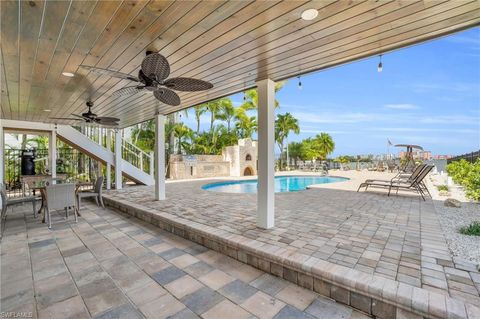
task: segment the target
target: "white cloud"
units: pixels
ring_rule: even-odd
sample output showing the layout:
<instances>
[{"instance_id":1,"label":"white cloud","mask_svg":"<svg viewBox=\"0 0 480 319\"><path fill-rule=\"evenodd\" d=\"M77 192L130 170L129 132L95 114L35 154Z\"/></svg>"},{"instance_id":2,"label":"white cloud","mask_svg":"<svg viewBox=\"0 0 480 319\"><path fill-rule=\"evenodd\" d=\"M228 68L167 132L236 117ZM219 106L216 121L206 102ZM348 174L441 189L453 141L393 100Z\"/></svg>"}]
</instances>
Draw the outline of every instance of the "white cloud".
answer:
<instances>
[{"instance_id":1,"label":"white cloud","mask_svg":"<svg viewBox=\"0 0 480 319\"><path fill-rule=\"evenodd\" d=\"M419 108L417 105L411 104L388 104L384 106L386 107L385 108L391 109L408 110L418 109Z\"/></svg>"}]
</instances>

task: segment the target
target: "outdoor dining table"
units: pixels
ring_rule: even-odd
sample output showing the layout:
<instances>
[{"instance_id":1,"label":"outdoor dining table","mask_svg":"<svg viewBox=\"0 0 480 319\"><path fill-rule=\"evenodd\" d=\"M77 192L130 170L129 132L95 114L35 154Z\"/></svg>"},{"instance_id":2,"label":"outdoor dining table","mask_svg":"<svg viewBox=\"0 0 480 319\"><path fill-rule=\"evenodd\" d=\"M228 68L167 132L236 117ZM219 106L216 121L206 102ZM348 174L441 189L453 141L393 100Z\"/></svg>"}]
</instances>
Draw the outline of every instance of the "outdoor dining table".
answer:
<instances>
[{"instance_id":1,"label":"outdoor dining table","mask_svg":"<svg viewBox=\"0 0 480 319\"><path fill-rule=\"evenodd\" d=\"M41 197L41 206L37 214L42 216L42 223L45 223L45 213L46 191L46 187L51 185L64 184L68 184L73 183L76 185L75 192L77 194L81 187L88 186L92 186L91 182L74 181L55 179L50 178L48 179L39 181L35 181L28 184L29 188L34 191L36 190L40 191ZM81 215L77 210L79 216Z\"/></svg>"}]
</instances>

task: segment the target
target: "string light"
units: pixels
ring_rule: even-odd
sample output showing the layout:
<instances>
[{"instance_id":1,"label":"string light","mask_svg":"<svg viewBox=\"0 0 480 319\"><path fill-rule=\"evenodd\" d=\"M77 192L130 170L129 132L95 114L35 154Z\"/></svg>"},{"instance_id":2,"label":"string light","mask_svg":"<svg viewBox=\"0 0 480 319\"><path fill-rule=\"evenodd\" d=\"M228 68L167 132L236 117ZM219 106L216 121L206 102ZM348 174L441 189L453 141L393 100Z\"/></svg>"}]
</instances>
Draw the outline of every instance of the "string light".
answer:
<instances>
[{"instance_id":1,"label":"string light","mask_svg":"<svg viewBox=\"0 0 480 319\"><path fill-rule=\"evenodd\" d=\"M380 74L381 73L383 69L382 58L382 54L380 54L379 57L380 60L378 65L377 70Z\"/></svg>"},{"instance_id":2,"label":"string light","mask_svg":"<svg viewBox=\"0 0 480 319\"><path fill-rule=\"evenodd\" d=\"M302 89L302 83L300 77L301 76L296 77L298 78L298 87L301 91Z\"/></svg>"}]
</instances>

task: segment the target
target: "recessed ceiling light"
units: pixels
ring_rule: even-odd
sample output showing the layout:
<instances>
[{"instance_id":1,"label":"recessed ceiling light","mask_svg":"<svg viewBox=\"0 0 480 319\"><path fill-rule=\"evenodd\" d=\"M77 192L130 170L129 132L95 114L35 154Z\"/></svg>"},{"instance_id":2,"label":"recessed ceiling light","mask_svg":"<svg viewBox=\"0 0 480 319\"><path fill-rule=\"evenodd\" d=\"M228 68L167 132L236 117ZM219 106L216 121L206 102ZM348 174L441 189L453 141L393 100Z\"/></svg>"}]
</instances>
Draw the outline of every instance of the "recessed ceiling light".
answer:
<instances>
[{"instance_id":1,"label":"recessed ceiling light","mask_svg":"<svg viewBox=\"0 0 480 319\"><path fill-rule=\"evenodd\" d=\"M301 18L304 20L309 21L315 19L318 15L318 10L314 9L308 9L304 11L303 11L301 15Z\"/></svg>"},{"instance_id":2,"label":"recessed ceiling light","mask_svg":"<svg viewBox=\"0 0 480 319\"><path fill-rule=\"evenodd\" d=\"M62 72L62 76L63 75L67 77L74 77L74 74L69 72Z\"/></svg>"},{"instance_id":3,"label":"recessed ceiling light","mask_svg":"<svg viewBox=\"0 0 480 319\"><path fill-rule=\"evenodd\" d=\"M51 112L51 109L45 109L42 111L47 112Z\"/></svg>"}]
</instances>

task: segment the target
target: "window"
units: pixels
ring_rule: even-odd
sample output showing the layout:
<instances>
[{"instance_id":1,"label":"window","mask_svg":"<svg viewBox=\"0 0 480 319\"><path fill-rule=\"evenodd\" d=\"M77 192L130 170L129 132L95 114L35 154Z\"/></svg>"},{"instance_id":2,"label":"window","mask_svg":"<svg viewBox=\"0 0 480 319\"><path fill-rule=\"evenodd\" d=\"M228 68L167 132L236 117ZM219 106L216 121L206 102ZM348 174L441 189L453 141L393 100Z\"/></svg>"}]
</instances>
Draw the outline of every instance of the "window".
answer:
<instances>
[{"instance_id":1,"label":"window","mask_svg":"<svg viewBox=\"0 0 480 319\"><path fill-rule=\"evenodd\" d=\"M251 155L249 154L247 154L245 160L247 161L251 161L252 159Z\"/></svg>"}]
</instances>

